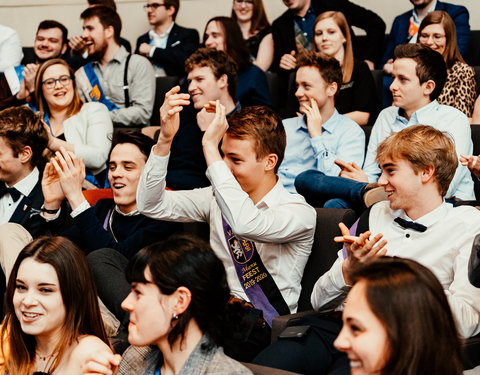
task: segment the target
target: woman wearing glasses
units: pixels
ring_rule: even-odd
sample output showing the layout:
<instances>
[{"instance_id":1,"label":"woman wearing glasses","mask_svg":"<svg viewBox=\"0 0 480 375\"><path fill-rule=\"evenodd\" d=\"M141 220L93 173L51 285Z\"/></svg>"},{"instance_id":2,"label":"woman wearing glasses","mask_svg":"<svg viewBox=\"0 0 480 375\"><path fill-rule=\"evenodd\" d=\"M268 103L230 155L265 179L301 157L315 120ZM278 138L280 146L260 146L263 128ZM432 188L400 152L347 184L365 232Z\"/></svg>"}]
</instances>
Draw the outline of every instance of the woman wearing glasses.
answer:
<instances>
[{"instance_id":1,"label":"woman wearing glasses","mask_svg":"<svg viewBox=\"0 0 480 375\"><path fill-rule=\"evenodd\" d=\"M61 147L76 154L77 158L83 158L87 169L88 179L98 185L103 185L106 173L106 163L111 144L113 127L107 107L101 103L95 102L83 103L77 91L73 72L67 63L61 59L53 59L45 62L38 70L35 81L35 94L38 111L44 113L44 119L49 135L49 141L48 148L53 152L59 151Z\"/></svg>"},{"instance_id":2,"label":"woman wearing glasses","mask_svg":"<svg viewBox=\"0 0 480 375\"><path fill-rule=\"evenodd\" d=\"M435 11L428 14L423 20L419 28L418 35L418 42L431 48L441 54L446 62L448 75L445 85L440 95L437 100L441 104L449 105L455 107L471 118L476 96L476 88L475 73L474 69L465 63L458 49L455 25L448 13L441 11Z\"/></svg>"},{"instance_id":3,"label":"woman wearing glasses","mask_svg":"<svg viewBox=\"0 0 480 375\"><path fill-rule=\"evenodd\" d=\"M269 21L268 21L262 0L233 0L233 4L231 17L240 27L243 37L246 41L255 65L267 72L273 61L274 53L274 44Z\"/></svg>"}]
</instances>

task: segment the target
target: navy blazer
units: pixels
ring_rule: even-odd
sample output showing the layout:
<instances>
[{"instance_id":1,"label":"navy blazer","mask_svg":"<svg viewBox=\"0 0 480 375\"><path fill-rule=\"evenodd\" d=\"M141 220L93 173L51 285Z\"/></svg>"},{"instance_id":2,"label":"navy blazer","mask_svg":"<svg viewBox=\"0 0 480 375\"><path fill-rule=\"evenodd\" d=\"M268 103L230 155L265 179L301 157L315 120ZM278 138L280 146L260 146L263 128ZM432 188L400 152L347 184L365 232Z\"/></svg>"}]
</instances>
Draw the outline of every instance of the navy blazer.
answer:
<instances>
[{"instance_id":1,"label":"navy blazer","mask_svg":"<svg viewBox=\"0 0 480 375\"><path fill-rule=\"evenodd\" d=\"M332 10L341 11L345 16L349 25L358 27L364 30L367 35L364 51L360 51L354 44L355 53L358 59L366 59L377 62L380 58L379 52L382 48L384 42L385 24L381 18L373 12L351 2L347 0L312 0L312 5L316 15ZM272 23L272 33L275 47L273 68L277 71L281 57L285 54L289 54L292 50L297 51L295 43L294 26L294 15L292 11L288 10ZM356 40L352 29L350 29L354 43L355 44ZM357 56L360 52L363 56Z\"/></svg>"},{"instance_id":2,"label":"navy blazer","mask_svg":"<svg viewBox=\"0 0 480 375\"><path fill-rule=\"evenodd\" d=\"M8 222L17 223L23 226L34 238L43 234L45 220L40 215L40 210L44 202L44 199L41 184L42 177L40 173L39 179L31 192L28 196L24 196Z\"/></svg>"},{"instance_id":3,"label":"navy blazer","mask_svg":"<svg viewBox=\"0 0 480 375\"><path fill-rule=\"evenodd\" d=\"M167 75L174 76L183 77L185 74L184 64L186 59L199 47L199 35L197 30L188 28L180 27L175 22L169 34L166 49L156 48L152 57L148 59L153 63L163 67ZM150 38L148 32L139 37L137 41L135 53L139 54L139 46L143 43L150 43Z\"/></svg>"},{"instance_id":4,"label":"navy blazer","mask_svg":"<svg viewBox=\"0 0 480 375\"><path fill-rule=\"evenodd\" d=\"M438 1L434 10L441 10L448 13L455 23L457 36L457 43L462 56L466 56L470 44L471 34L469 22L469 14L467 8L463 6ZM397 45L408 43L410 37L408 33L409 25L409 20L413 13L413 9L400 15L395 18L392 26L383 58L381 64L382 67L388 60L394 56L394 50Z\"/></svg>"}]
</instances>

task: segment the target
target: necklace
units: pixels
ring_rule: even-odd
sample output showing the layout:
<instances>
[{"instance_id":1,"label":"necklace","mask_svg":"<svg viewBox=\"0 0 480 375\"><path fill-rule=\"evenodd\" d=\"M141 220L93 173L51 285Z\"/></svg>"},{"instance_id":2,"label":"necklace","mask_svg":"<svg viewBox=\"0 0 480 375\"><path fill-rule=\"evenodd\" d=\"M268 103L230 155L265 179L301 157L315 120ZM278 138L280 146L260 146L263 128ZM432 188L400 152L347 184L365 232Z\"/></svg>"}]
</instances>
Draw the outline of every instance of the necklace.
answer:
<instances>
[{"instance_id":1,"label":"necklace","mask_svg":"<svg viewBox=\"0 0 480 375\"><path fill-rule=\"evenodd\" d=\"M40 354L36 352L36 356L40 359L38 360L45 361L49 358L52 357L53 353L53 352L50 354L45 356L41 356Z\"/></svg>"}]
</instances>

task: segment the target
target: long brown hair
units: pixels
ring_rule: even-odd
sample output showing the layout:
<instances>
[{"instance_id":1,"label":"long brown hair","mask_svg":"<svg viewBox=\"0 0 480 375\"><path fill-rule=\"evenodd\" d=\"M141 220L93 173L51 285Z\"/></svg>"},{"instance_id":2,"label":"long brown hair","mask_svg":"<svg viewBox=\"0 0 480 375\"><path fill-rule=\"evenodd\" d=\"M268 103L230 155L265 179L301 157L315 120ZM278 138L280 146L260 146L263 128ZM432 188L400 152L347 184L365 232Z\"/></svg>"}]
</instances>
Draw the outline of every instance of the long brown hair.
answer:
<instances>
[{"instance_id":1,"label":"long brown hair","mask_svg":"<svg viewBox=\"0 0 480 375\"><path fill-rule=\"evenodd\" d=\"M444 11L433 11L426 16L421 23L417 34L420 38L421 33L426 26L433 24L439 24L442 26L445 33L446 40L445 49L442 55L444 59L448 69L450 69L457 61L465 63L459 51L457 43L456 27L452 19L449 14Z\"/></svg>"},{"instance_id":2,"label":"long brown hair","mask_svg":"<svg viewBox=\"0 0 480 375\"><path fill-rule=\"evenodd\" d=\"M266 12L264 8L262 0L253 0L253 9L250 28L249 33L250 35L254 35L263 29L270 26L270 23L267 17ZM231 17L235 22L239 22L238 21L236 14L232 7Z\"/></svg>"},{"instance_id":3,"label":"long brown hair","mask_svg":"<svg viewBox=\"0 0 480 375\"><path fill-rule=\"evenodd\" d=\"M353 71L354 64L354 60L352 44L350 31L348 23L343 13L338 11L326 11L328 12L321 13L316 19L314 24L313 31L315 34L315 28L318 22L325 19L332 18L340 29L346 41L344 44L344 55L342 63L341 61L342 75L343 83L348 83L351 79ZM316 52L320 52L318 48L314 42L312 45L312 50Z\"/></svg>"},{"instance_id":4,"label":"long brown hair","mask_svg":"<svg viewBox=\"0 0 480 375\"><path fill-rule=\"evenodd\" d=\"M380 257L356 270L354 277L355 282L364 282L366 287L366 299L371 310L382 323L387 333L388 343L386 350L388 357L379 375L415 375L419 374L462 375L462 353L460 340L449 304L442 286L433 273L427 268L413 260L388 257Z\"/></svg>"},{"instance_id":5,"label":"long brown hair","mask_svg":"<svg viewBox=\"0 0 480 375\"><path fill-rule=\"evenodd\" d=\"M109 343L100 314L94 280L85 256L79 248L69 240L63 237L51 237L43 236L30 243L21 251L14 265L8 281L6 293L6 313L1 332L1 349L5 362L4 372L11 374L32 374L35 365L36 345L35 336L25 334L22 330L14 309L13 300L16 289L16 281L19 268L24 259L31 258L38 262L52 265L56 272L66 313L58 343L54 351L55 355L49 364L48 372L52 374L58 366L67 349L82 335L93 335L98 337L108 345Z\"/></svg>"},{"instance_id":6,"label":"long brown hair","mask_svg":"<svg viewBox=\"0 0 480 375\"><path fill-rule=\"evenodd\" d=\"M73 99L69 106L67 113L67 116L73 116L79 112L83 104L82 100L77 90L76 82L74 73L71 67L62 59L50 59L43 63L39 68L36 75L35 80L35 97L38 111L40 112L49 114L49 108L47 103L43 94L43 84L42 84L45 71L50 67L54 65L61 65L65 66L68 70L70 77L71 77L72 87L74 93Z\"/></svg>"}]
</instances>

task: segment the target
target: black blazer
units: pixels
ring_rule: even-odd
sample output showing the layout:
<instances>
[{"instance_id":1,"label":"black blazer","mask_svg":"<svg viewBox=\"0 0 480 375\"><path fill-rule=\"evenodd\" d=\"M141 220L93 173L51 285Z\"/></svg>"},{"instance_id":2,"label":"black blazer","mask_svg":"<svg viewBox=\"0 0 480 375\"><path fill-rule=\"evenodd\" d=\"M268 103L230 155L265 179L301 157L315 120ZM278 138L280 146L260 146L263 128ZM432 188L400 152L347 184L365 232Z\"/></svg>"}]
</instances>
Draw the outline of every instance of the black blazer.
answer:
<instances>
[{"instance_id":1,"label":"black blazer","mask_svg":"<svg viewBox=\"0 0 480 375\"><path fill-rule=\"evenodd\" d=\"M41 184L41 174L34 188L29 195L22 198L16 209L8 222L17 223L23 226L34 238L39 236L44 233L45 220L40 215L40 210L44 202L44 199Z\"/></svg>"},{"instance_id":2,"label":"black blazer","mask_svg":"<svg viewBox=\"0 0 480 375\"><path fill-rule=\"evenodd\" d=\"M337 11L341 11L345 16L350 27L350 30L354 44L354 51L357 58L361 60L366 59L373 61L377 60L382 56L385 30L385 24L381 18L373 12L355 4L347 0L312 0L312 5L316 15L332 10ZM291 52L292 50L297 51L295 43L294 26L294 15L292 11L288 10L272 23L272 32L275 48L273 69L278 70L279 63L282 56ZM364 50L360 52L356 45L356 39L350 26L355 26L365 30L367 37Z\"/></svg>"},{"instance_id":3,"label":"black blazer","mask_svg":"<svg viewBox=\"0 0 480 375\"><path fill-rule=\"evenodd\" d=\"M183 77L185 74L184 64L186 59L199 47L199 35L197 31L198 30L181 27L174 23L174 24L167 40L167 45L165 49L160 48L156 48L153 55L150 60L153 64L157 64L161 66L165 69L167 75L174 76ZM139 54L139 46L143 43L150 43L148 32L139 37L137 41L135 53Z\"/></svg>"}]
</instances>

